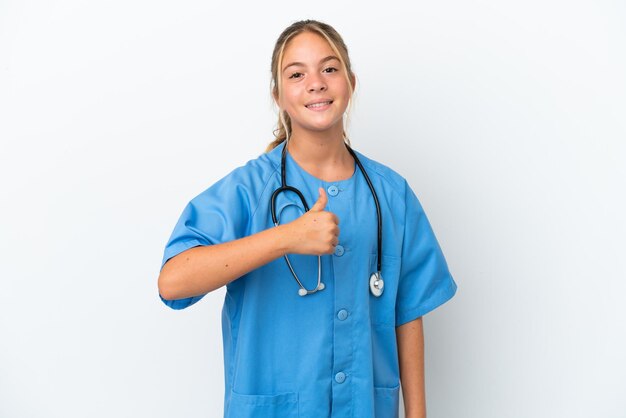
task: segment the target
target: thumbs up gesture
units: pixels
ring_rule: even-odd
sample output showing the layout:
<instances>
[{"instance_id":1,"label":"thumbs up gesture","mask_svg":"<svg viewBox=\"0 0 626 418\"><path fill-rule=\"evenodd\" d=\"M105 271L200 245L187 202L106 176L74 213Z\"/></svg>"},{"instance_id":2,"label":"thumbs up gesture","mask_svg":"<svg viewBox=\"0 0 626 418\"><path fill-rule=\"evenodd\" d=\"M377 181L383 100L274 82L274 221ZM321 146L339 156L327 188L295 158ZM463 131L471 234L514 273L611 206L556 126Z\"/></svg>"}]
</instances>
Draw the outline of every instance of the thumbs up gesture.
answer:
<instances>
[{"instance_id":1,"label":"thumbs up gesture","mask_svg":"<svg viewBox=\"0 0 626 418\"><path fill-rule=\"evenodd\" d=\"M320 186L318 199L315 203L309 210L297 219L284 225L285 235L289 244L288 249L288 253L317 255L330 254L334 252L335 247L338 243L339 229L338 225L339 219L334 213L324 210L328 200L325 189Z\"/></svg>"}]
</instances>

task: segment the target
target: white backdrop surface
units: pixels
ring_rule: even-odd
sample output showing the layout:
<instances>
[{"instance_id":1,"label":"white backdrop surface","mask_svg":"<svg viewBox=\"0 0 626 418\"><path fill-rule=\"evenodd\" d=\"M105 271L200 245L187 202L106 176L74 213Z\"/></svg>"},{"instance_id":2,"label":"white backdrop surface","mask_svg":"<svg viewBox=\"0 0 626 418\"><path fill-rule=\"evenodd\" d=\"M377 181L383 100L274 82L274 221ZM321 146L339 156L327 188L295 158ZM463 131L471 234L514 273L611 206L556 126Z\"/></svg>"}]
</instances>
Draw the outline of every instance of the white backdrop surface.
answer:
<instances>
[{"instance_id":1,"label":"white backdrop surface","mask_svg":"<svg viewBox=\"0 0 626 418\"><path fill-rule=\"evenodd\" d=\"M157 279L164 246L186 202L240 164L258 156L270 140L277 117L269 96L270 60L274 42L282 30L295 20L314 18L332 24L346 40L357 77L357 91L349 131L353 147L406 176L424 206L459 288L454 299L425 317L427 404L430 418L626 418L626 307L625 224L626 202L626 4L618 1L498 1L388 2L370 7L362 2L162 2L130 0L108 2L5 0L0 2L0 182L0 418L155 417L220 417L224 393L220 319L223 287L184 311L171 311L157 297Z\"/></svg>"}]
</instances>

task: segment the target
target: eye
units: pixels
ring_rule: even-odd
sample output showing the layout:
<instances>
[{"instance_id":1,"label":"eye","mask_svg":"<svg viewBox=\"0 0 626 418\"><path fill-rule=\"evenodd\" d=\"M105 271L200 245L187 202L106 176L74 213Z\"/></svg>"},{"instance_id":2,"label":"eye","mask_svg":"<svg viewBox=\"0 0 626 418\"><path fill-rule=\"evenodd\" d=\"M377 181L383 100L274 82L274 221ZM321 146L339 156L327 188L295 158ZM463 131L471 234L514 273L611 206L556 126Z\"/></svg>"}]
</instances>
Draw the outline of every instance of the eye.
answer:
<instances>
[{"instance_id":1,"label":"eye","mask_svg":"<svg viewBox=\"0 0 626 418\"><path fill-rule=\"evenodd\" d=\"M301 73L297 72L293 73L289 78L291 79L292 78L300 78L298 77L294 77L297 75L301 75Z\"/></svg>"},{"instance_id":2,"label":"eye","mask_svg":"<svg viewBox=\"0 0 626 418\"><path fill-rule=\"evenodd\" d=\"M333 67L329 67L327 68L323 71L330 70L334 70L331 72L334 72L339 71L335 68Z\"/></svg>"}]
</instances>

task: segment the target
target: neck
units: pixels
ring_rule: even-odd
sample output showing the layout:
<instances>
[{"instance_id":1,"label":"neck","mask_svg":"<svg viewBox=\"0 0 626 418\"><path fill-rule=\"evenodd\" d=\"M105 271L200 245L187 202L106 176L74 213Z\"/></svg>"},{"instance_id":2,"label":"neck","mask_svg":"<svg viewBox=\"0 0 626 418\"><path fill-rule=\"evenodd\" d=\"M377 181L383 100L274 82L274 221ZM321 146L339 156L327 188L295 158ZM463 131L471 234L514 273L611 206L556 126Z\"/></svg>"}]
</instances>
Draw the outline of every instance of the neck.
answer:
<instances>
[{"instance_id":1,"label":"neck","mask_svg":"<svg viewBox=\"0 0 626 418\"><path fill-rule=\"evenodd\" d=\"M293 159L304 169L311 174L326 181L337 181L350 177L354 171L355 164L354 159L346 147L343 137L343 129L337 133L331 134L328 132L319 133L311 132L294 132L291 136L287 145L287 150Z\"/></svg>"},{"instance_id":2,"label":"neck","mask_svg":"<svg viewBox=\"0 0 626 418\"><path fill-rule=\"evenodd\" d=\"M343 167L353 165L353 159L346 147L344 143L343 134L343 130L340 125L334 132L316 132L295 130L290 137L287 148L288 151L297 162L305 165L314 166L321 168Z\"/></svg>"}]
</instances>

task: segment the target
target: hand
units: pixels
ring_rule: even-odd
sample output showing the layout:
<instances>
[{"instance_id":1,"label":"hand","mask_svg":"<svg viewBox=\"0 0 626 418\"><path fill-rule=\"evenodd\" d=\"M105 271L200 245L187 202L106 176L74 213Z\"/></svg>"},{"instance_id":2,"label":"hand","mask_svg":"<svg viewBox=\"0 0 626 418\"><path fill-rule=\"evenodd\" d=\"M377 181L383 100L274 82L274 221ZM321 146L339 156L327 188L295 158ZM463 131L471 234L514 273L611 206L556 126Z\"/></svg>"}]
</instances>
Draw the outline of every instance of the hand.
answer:
<instances>
[{"instance_id":1,"label":"hand","mask_svg":"<svg viewBox=\"0 0 626 418\"><path fill-rule=\"evenodd\" d=\"M284 224L287 236L290 243L288 253L318 255L329 254L333 253L338 242L339 229L338 225L339 221L337 216L331 212L323 210L327 203L327 196L323 187L318 188L319 198L311 208L300 217L291 222Z\"/></svg>"}]
</instances>

